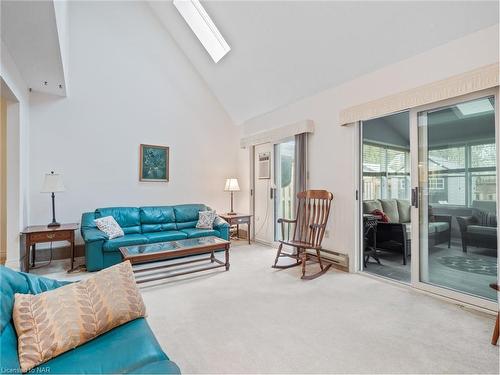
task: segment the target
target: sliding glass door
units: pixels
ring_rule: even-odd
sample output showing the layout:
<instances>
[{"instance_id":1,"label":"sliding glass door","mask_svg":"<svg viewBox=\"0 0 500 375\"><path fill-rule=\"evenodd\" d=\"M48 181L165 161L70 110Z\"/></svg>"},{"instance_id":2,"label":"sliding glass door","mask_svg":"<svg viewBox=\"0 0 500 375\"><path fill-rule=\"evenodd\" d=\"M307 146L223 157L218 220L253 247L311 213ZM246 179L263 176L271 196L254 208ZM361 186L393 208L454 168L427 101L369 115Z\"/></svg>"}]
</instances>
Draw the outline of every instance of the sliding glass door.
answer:
<instances>
[{"instance_id":1,"label":"sliding glass door","mask_svg":"<svg viewBox=\"0 0 500 375\"><path fill-rule=\"evenodd\" d=\"M498 279L498 232L497 216L498 178L497 174L498 154L498 112L498 89L491 89L458 98L416 108L407 111L365 121L360 124L360 173L359 268L366 272L409 284L413 287L489 309L495 309L497 294L489 285Z\"/></svg>"},{"instance_id":2,"label":"sliding glass door","mask_svg":"<svg viewBox=\"0 0 500 375\"><path fill-rule=\"evenodd\" d=\"M362 122L362 176L361 180L362 214L361 226L362 230L362 255L360 265L365 272L409 284L411 280L411 227L410 186L410 155L409 112L406 111Z\"/></svg>"},{"instance_id":3,"label":"sliding glass door","mask_svg":"<svg viewBox=\"0 0 500 375\"><path fill-rule=\"evenodd\" d=\"M488 286L497 280L497 166L495 128L495 99L493 95L485 96L423 111L417 112L418 130L418 172L419 256L419 282L476 297L496 301L496 292Z\"/></svg>"},{"instance_id":4,"label":"sliding glass door","mask_svg":"<svg viewBox=\"0 0 500 375\"><path fill-rule=\"evenodd\" d=\"M294 191L295 179L294 173L295 169L295 138L290 138L274 145L275 155L275 201L274 214L275 232L274 230L275 241L281 239L281 224L276 223L278 218L292 219L295 217L294 206L296 192Z\"/></svg>"}]
</instances>

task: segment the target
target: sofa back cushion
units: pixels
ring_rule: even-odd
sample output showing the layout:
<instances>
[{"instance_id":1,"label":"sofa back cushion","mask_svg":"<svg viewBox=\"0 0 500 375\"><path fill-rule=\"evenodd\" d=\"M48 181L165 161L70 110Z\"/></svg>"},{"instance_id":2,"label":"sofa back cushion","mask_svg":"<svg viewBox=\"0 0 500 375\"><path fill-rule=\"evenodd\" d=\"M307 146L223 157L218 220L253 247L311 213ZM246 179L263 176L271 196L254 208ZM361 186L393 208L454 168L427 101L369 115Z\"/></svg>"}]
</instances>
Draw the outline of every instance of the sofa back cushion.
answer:
<instances>
[{"instance_id":1,"label":"sofa back cushion","mask_svg":"<svg viewBox=\"0 0 500 375\"><path fill-rule=\"evenodd\" d=\"M95 212L97 218L108 216L113 216L113 217L124 231L125 235L130 234L137 234L141 233L141 228L140 215L139 208L133 207L111 207L107 208L98 208Z\"/></svg>"},{"instance_id":2,"label":"sofa back cushion","mask_svg":"<svg viewBox=\"0 0 500 375\"><path fill-rule=\"evenodd\" d=\"M157 232L162 231L176 230L177 228L174 211L173 207L167 206L153 206L149 207L140 207L140 219L143 233Z\"/></svg>"},{"instance_id":3,"label":"sofa back cushion","mask_svg":"<svg viewBox=\"0 0 500 375\"><path fill-rule=\"evenodd\" d=\"M199 211L207 211L207 207L203 204L186 204L182 205L173 206L174 211L178 229L195 228L199 218Z\"/></svg>"},{"instance_id":4,"label":"sofa back cushion","mask_svg":"<svg viewBox=\"0 0 500 375\"><path fill-rule=\"evenodd\" d=\"M375 210L383 210L382 207L381 202L378 200L366 200L364 201L363 202L363 213L365 214L369 214L373 212Z\"/></svg>"},{"instance_id":5,"label":"sofa back cushion","mask_svg":"<svg viewBox=\"0 0 500 375\"><path fill-rule=\"evenodd\" d=\"M399 218L399 222L402 223L410 223L411 221L411 206L409 201L403 200L397 200L396 199L397 203Z\"/></svg>"},{"instance_id":6,"label":"sofa back cushion","mask_svg":"<svg viewBox=\"0 0 500 375\"><path fill-rule=\"evenodd\" d=\"M477 222L480 226L491 227L496 227L497 225L497 219L495 214L486 211L481 209L473 208L473 216L476 218Z\"/></svg>"},{"instance_id":7,"label":"sofa back cushion","mask_svg":"<svg viewBox=\"0 0 500 375\"><path fill-rule=\"evenodd\" d=\"M380 201L382 205L382 210L388 217L391 223L398 223L400 222L397 202L395 199L384 199Z\"/></svg>"},{"instance_id":8,"label":"sofa back cushion","mask_svg":"<svg viewBox=\"0 0 500 375\"><path fill-rule=\"evenodd\" d=\"M14 373L20 373L17 347L18 341L12 319L15 293L19 293L28 294L26 293L36 294L68 284L68 282L61 282L30 274L21 273L0 265L0 357L0 361L2 368L11 370Z\"/></svg>"},{"instance_id":9,"label":"sofa back cushion","mask_svg":"<svg viewBox=\"0 0 500 375\"><path fill-rule=\"evenodd\" d=\"M32 294L37 294L45 291L54 289L69 283L69 282L54 280L35 275L18 272L4 266L0 266L0 304L0 332L2 332L7 324L11 321L15 293Z\"/></svg>"}]
</instances>

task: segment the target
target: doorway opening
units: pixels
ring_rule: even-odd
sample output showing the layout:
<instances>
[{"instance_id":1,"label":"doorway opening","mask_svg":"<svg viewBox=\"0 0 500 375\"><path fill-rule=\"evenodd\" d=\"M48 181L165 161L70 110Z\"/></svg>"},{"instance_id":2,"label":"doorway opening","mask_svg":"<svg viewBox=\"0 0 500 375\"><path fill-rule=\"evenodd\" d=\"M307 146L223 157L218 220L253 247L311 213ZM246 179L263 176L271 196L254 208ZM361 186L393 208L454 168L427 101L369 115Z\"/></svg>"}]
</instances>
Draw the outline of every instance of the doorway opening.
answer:
<instances>
[{"instance_id":1,"label":"doorway opening","mask_svg":"<svg viewBox=\"0 0 500 375\"><path fill-rule=\"evenodd\" d=\"M361 186L362 206L362 217L363 253L361 266L363 271L407 283L411 282L411 214L410 195L411 191L410 136L409 112L402 112L362 122L362 182Z\"/></svg>"},{"instance_id":2,"label":"doorway opening","mask_svg":"<svg viewBox=\"0 0 500 375\"><path fill-rule=\"evenodd\" d=\"M497 281L497 160L495 130L495 96L488 96L418 112L419 204L420 282L496 301L497 292L487 286Z\"/></svg>"},{"instance_id":3,"label":"doorway opening","mask_svg":"<svg viewBox=\"0 0 500 375\"><path fill-rule=\"evenodd\" d=\"M266 143L254 146L254 207L255 229L255 241L269 245L272 245L281 238L281 228L277 224L277 218L293 219L295 215L295 204L297 191L297 177L301 181L300 188L305 188L306 184L307 168L306 146L307 138L304 133L272 142ZM301 164L304 168L300 169Z\"/></svg>"},{"instance_id":4,"label":"doorway opening","mask_svg":"<svg viewBox=\"0 0 500 375\"><path fill-rule=\"evenodd\" d=\"M277 222L277 218L293 219L295 215L295 198L296 194L294 186L295 160L295 139L291 138L275 145L274 147L275 159L275 189L274 226L274 240L277 241L281 238L281 227Z\"/></svg>"}]
</instances>

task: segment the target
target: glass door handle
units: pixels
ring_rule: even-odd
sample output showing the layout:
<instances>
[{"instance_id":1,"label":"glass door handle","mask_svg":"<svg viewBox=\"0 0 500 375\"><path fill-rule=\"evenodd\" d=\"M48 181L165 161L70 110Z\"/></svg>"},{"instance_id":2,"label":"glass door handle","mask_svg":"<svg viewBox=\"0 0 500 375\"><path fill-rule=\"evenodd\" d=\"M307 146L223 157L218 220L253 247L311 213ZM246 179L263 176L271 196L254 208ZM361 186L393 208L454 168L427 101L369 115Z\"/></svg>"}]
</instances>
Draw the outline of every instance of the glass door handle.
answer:
<instances>
[{"instance_id":1,"label":"glass door handle","mask_svg":"<svg viewBox=\"0 0 500 375\"><path fill-rule=\"evenodd\" d=\"M271 201L273 198L274 200L275 190L274 188L270 188L270 197Z\"/></svg>"},{"instance_id":2,"label":"glass door handle","mask_svg":"<svg viewBox=\"0 0 500 375\"><path fill-rule=\"evenodd\" d=\"M412 189L411 196L411 205L416 208L418 208L419 194L419 192L418 187L416 187Z\"/></svg>"}]
</instances>

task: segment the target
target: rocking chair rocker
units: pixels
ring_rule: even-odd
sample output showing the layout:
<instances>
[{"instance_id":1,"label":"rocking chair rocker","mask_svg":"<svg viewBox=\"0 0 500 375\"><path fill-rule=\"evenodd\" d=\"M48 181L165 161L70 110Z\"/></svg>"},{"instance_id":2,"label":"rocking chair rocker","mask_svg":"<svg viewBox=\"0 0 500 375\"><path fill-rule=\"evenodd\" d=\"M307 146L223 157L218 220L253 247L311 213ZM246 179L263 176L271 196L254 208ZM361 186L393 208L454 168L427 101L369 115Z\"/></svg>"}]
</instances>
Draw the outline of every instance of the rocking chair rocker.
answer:
<instances>
[{"instance_id":1,"label":"rocking chair rocker","mask_svg":"<svg viewBox=\"0 0 500 375\"><path fill-rule=\"evenodd\" d=\"M280 218L277 222L281 224L282 238L279 245L273 268L284 269L297 266L302 264L302 279L313 279L327 272L331 265L331 263L324 265L320 255L321 245L329 215L333 194L325 190L308 190L297 194L298 201L297 212L295 220L291 220ZM306 262L312 259L319 263L321 270L314 274L306 276ZM297 263L281 266L277 265L278 261L280 257L289 257L295 259ZM297 254L282 252L283 244L297 249ZM316 255L307 253L307 249L316 250ZM293 234L293 238L290 240L291 228L294 224ZM285 224L287 225L286 231Z\"/></svg>"}]
</instances>

